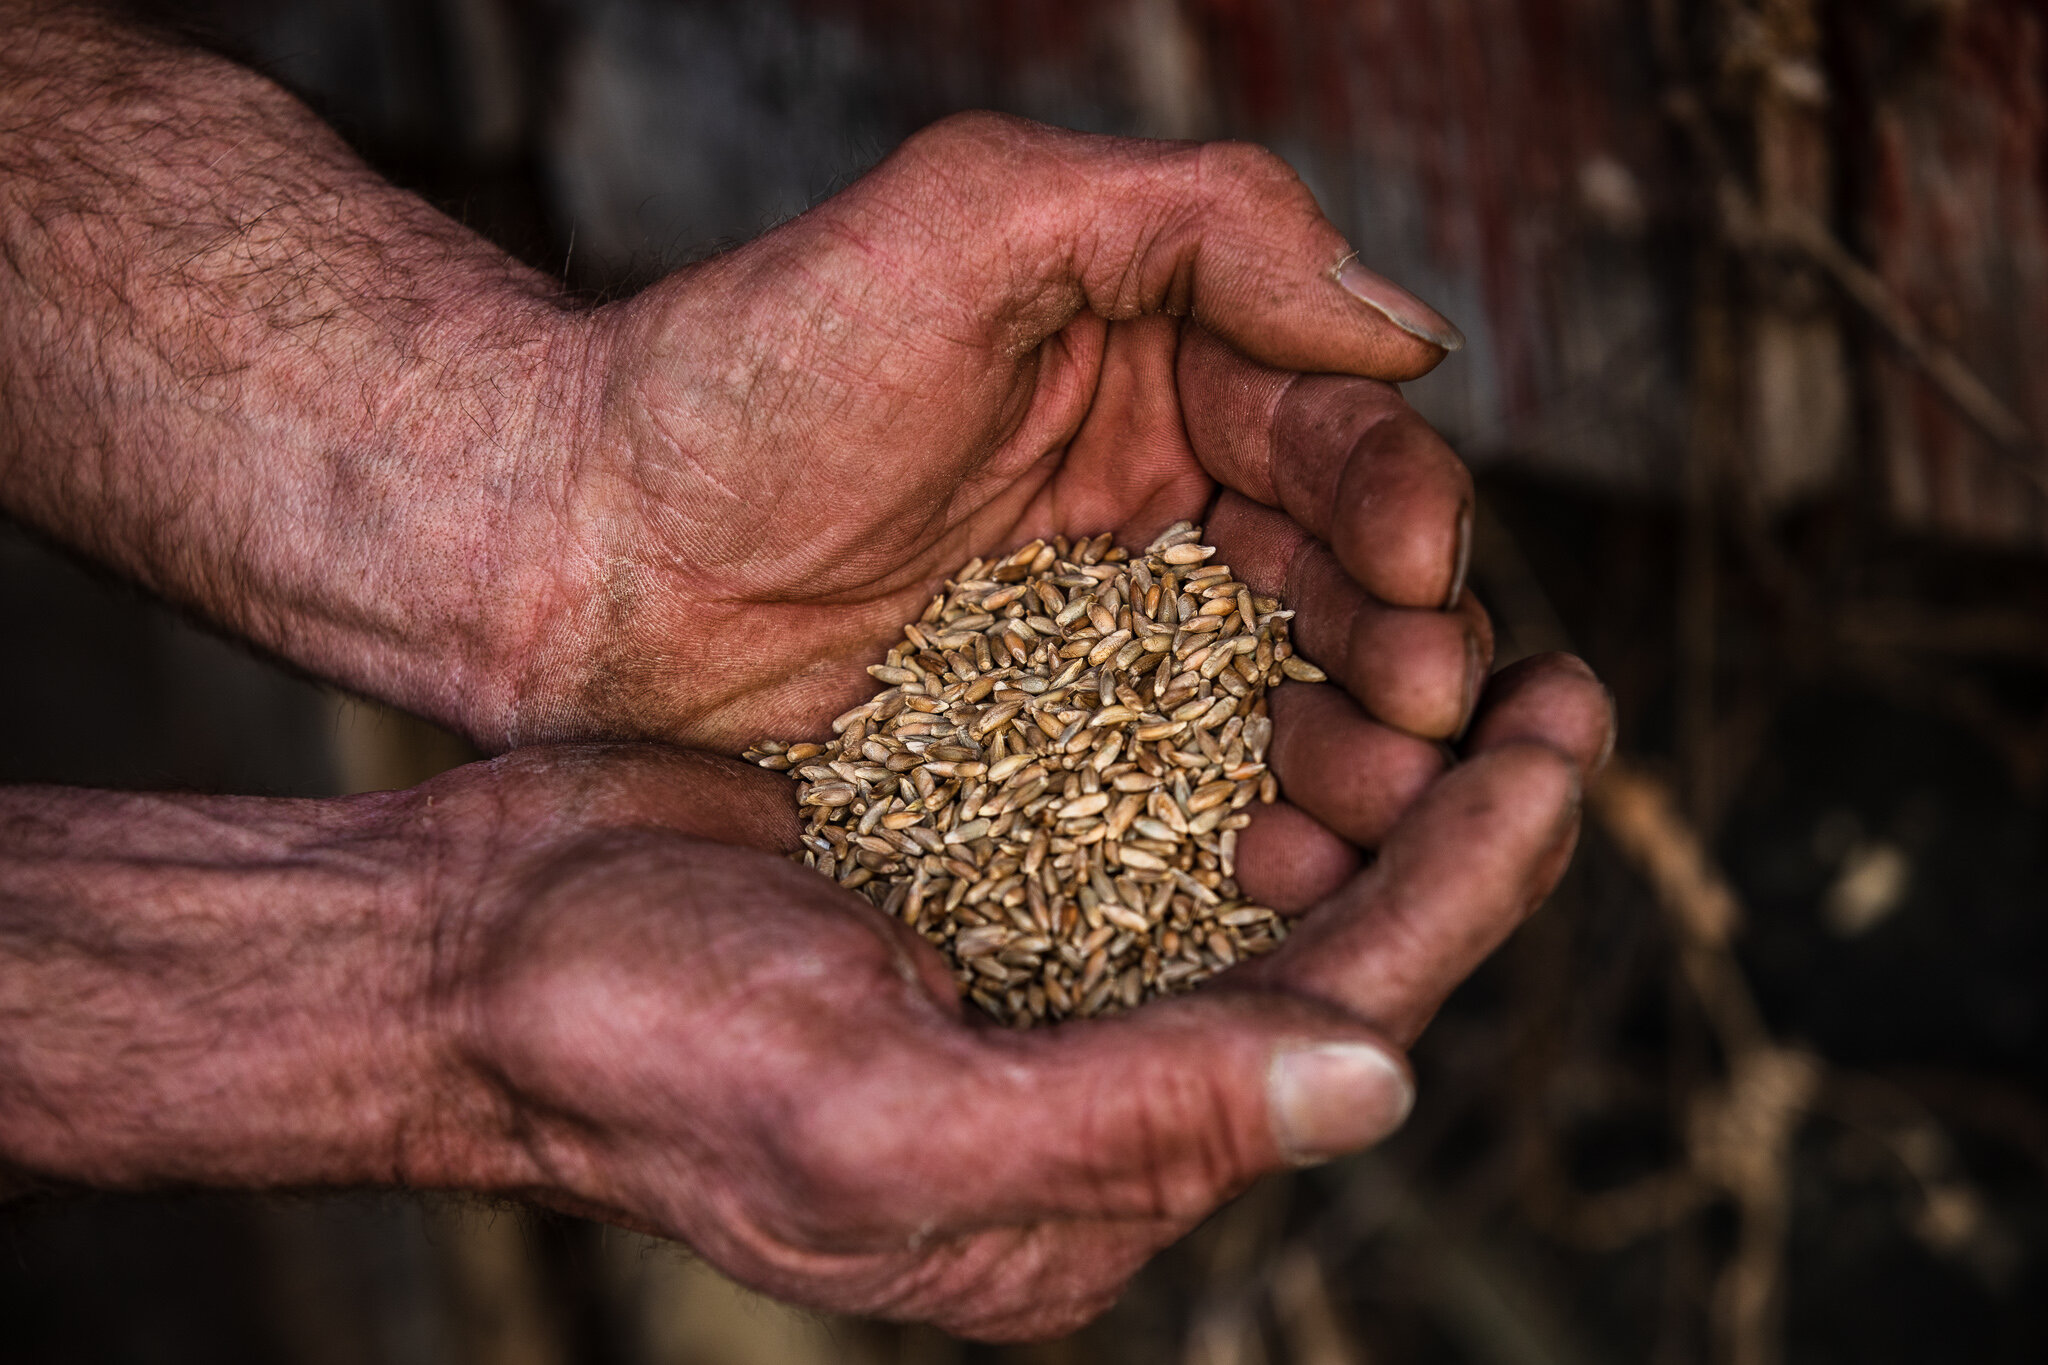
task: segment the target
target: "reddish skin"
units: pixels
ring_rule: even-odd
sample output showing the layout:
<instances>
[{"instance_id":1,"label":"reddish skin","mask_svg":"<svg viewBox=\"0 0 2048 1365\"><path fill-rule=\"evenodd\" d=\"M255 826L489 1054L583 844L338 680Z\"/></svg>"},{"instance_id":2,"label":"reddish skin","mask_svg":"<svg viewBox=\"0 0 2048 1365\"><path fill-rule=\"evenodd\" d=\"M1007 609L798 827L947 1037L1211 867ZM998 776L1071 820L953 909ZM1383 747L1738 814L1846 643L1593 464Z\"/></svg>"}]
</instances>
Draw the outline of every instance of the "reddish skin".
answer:
<instances>
[{"instance_id":1,"label":"reddish skin","mask_svg":"<svg viewBox=\"0 0 2048 1365\"><path fill-rule=\"evenodd\" d=\"M1506 738L1435 783L1388 834L1375 866L1329 891L1279 953L1226 975L1214 988L1114 1019L1018 1034L975 1023L933 949L853 896L786 860L798 828L787 782L728 760L643 746L540 746L450 773L411 791L329 801L127 796L46 789L0 793L0 994L16 1009L0 1052L0 1162L49 1177L125 1189L175 1182L265 1188L386 1182L518 1196L683 1240L745 1283L817 1307L921 1321L990 1340L1059 1336L1104 1310L1139 1265L1261 1174L1288 1166L1267 1107L1267 1065L1280 1048L1349 1040L1404 1047L1453 986L1548 890L1572 841L1581 768L1558 712L1600 713L1599 688L1557 661L1537 661L1549 678L1503 707ZM1269 876L1295 852L1247 841L1247 877Z\"/></svg>"},{"instance_id":2,"label":"reddish skin","mask_svg":"<svg viewBox=\"0 0 2048 1365\"><path fill-rule=\"evenodd\" d=\"M959 561L1061 531L1141 542L1177 517L1197 517L1245 579L1297 606L1297 640L1333 683L1275 695L1275 757L1295 806L1261 813L1242 841L1244 885L1306 915L1289 945L1210 991L1114 1021L1012 1036L964 1023L936 955L852 897L780 858L794 832L786 782L720 759L641 749L531 749L406 792L325 804L0 792L0 1162L104 1186L407 1183L522 1195L683 1238L747 1282L804 1302L1007 1338L1057 1335L1100 1311L1142 1260L1282 1157L1266 1107L1267 1064L1282 1046L1374 1038L1405 1047L1451 987L1542 897L1570 854L1579 780L1608 742L1606 698L1576 664L1531 660L1479 696L1492 645L1484 613L1459 589L1470 480L1392 389L1441 357L1333 285L1345 246L1286 167L1257 148L1108 141L981 115L941 123L818 210L623 303L590 312L363 166L297 104L247 72L79 14L0 1L0 500L12 514L310 670L444 721L494 749L541 739L656 738L720 748L814 731L871 687L861 668ZM1443 774L1440 742L1471 725L1467 762Z\"/></svg>"},{"instance_id":3,"label":"reddish skin","mask_svg":"<svg viewBox=\"0 0 2048 1365\"><path fill-rule=\"evenodd\" d=\"M299 106L251 74L78 17L0 1L0 260L0 362L12 399L0 414L0 500L11 513L313 671L444 721L491 750L540 740L654 738L735 752L753 739L810 734L873 687L863 670L958 564L1041 536L1112 531L1136 545L1176 518L1206 518L1229 559L1251 569L1228 533L1232 500L1277 505L1272 583L1299 606L1299 638L1379 721L1430 739L1459 731L1491 650L1476 606L1448 612L1470 479L1392 389L1443 357L1337 287L1331 269L1350 251L1290 169L1263 149L1084 137L992 115L961 115L915 136L847 191L741 248L681 271L632 299L593 311L369 171Z\"/></svg>"},{"instance_id":4,"label":"reddish skin","mask_svg":"<svg viewBox=\"0 0 2048 1365\"><path fill-rule=\"evenodd\" d=\"M1575 836L1578 785L1604 737L1605 697L1569 660L1543 659L1517 667L1518 694L1494 711L1504 736L1428 791L1386 838L1376 866L1336 887L1304 918L1295 942L1213 989L1113 1020L1021 1035L964 1025L935 954L914 937L815 879L763 865L709 906L681 851L660 842L566 882L507 871L505 882L522 887L491 940L474 1045L522 1105L544 1197L620 1220L684 1237L728 1271L771 1292L838 1309L921 1319L979 1338L1041 1338L1069 1331L1108 1305L1137 1266L1259 1175L1288 1164L1272 1144L1265 1107L1264 1061L1282 1042L1377 1036L1406 1046L1449 991L1548 893ZM1247 878L1269 877L1298 851L1247 851ZM725 921L736 949L723 973L700 965ZM786 932L793 951L759 952L760 942ZM681 893L697 914L663 911ZM665 892L667 869L690 891ZM703 992L677 997L678 978Z\"/></svg>"},{"instance_id":5,"label":"reddish skin","mask_svg":"<svg viewBox=\"0 0 2048 1365\"><path fill-rule=\"evenodd\" d=\"M1471 484L1461 465L1385 382L1320 376L1285 392L1304 366L1402 380L1430 370L1442 355L1348 298L1326 275L1347 249L1290 170L1256 148L1106 141L977 114L920 133L863 180L807 215L591 319L597 387L572 483L559 493L576 566L542 610L514 722L518 734L575 734L587 727L731 748L799 726L805 734L872 690L861 670L958 563L1056 533L1080 538L1108 528L1136 546L1177 518L1206 518L1221 487L1279 506L1301 558L1298 600L1303 650L1334 662L1366 711L1419 736L1446 737L1464 725L1490 645L1476 607L1445 615ZM1250 377L1272 391L1272 402L1234 403ZM1335 549L1302 553L1309 535Z\"/></svg>"}]
</instances>

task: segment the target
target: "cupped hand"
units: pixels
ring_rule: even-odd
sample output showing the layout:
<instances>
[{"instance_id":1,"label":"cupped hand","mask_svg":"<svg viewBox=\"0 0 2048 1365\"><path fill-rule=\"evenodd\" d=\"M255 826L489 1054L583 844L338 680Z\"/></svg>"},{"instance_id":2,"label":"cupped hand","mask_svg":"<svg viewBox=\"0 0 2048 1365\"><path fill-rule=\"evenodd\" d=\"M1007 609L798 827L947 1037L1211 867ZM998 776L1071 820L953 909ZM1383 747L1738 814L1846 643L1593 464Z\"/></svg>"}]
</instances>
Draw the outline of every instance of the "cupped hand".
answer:
<instances>
[{"instance_id":1,"label":"cupped hand","mask_svg":"<svg viewBox=\"0 0 2048 1365\"><path fill-rule=\"evenodd\" d=\"M1570 855L1581 776L1601 759L1609 724L1605 695L1575 661L1546 658L1504 674L1473 724L1470 760L1430 787L1386 836L1375 866L1328 887L1284 948L1198 992L1114 1018L1017 1033L973 1022L932 948L861 900L780 856L797 834L788 783L721 759L643 748L531 748L426 787L439 836L440 975L462 1068L490 1095L448 1169L420 1178L526 1197L683 1240L732 1275L770 1293L816 1307L928 1322L977 1338L1041 1338L1070 1330L1105 1308L1140 1264L1262 1173L1356 1149L1399 1125L1412 1095L1401 1051L1451 988L1542 898ZM1248 876L1271 876L1294 856L1287 839L1250 840L1240 856Z\"/></svg>"},{"instance_id":2,"label":"cupped hand","mask_svg":"<svg viewBox=\"0 0 2048 1365\"><path fill-rule=\"evenodd\" d=\"M1140 545L1177 518L1206 519L1226 558L1298 609L1297 643L1329 672L1361 716L1411 741L1384 743L1403 772L1432 766L1430 745L1465 726L1492 653L1486 617L1461 591L1472 509L1469 475L1392 387L1434 367L1458 334L1425 305L1361 267L1296 176L1271 154L1242 144L1154 143L1078 135L987 114L936 124L838 196L753 241L576 322L584 394L565 401L574 435L538 474L551 589L507 637L518 698L504 742L649 736L732 752L757 739L807 736L874 689L864 671L960 563L1058 533Z\"/></svg>"}]
</instances>

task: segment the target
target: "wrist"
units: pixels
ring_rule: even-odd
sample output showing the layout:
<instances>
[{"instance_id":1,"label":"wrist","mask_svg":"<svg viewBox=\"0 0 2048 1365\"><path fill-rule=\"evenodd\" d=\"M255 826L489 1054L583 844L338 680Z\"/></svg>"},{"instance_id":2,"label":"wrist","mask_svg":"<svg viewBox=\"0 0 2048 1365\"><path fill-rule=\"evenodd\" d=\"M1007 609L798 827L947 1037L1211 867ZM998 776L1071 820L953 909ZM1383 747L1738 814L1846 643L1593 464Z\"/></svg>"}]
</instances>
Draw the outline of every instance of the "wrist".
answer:
<instances>
[{"instance_id":1,"label":"wrist","mask_svg":"<svg viewBox=\"0 0 2048 1365\"><path fill-rule=\"evenodd\" d=\"M434 717L498 748L509 742L519 680L501 667L524 639L508 605L550 596L547 476L571 468L583 327L556 285L374 173L288 93L220 59L122 27L87 6L31 12L0 47L0 252L11 266L0 277L0 504L9 514L312 672Z\"/></svg>"},{"instance_id":2,"label":"wrist","mask_svg":"<svg viewBox=\"0 0 2048 1365\"><path fill-rule=\"evenodd\" d=\"M589 728L571 718L598 588L581 515L581 485L590 477L609 346L603 316L533 292L522 280L509 287L479 291L447 305L435 328L442 353L432 372L395 381L404 403L369 440L386 444L390 461L417 466L417 483L437 491L441 502L392 548L394 578L423 605L418 629L386 660L382 674L358 682L366 691L456 729L489 753L560 734L590 735Z\"/></svg>"},{"instance_id":3,"label":"wrist","mask_svg":"<svg viewBox=\"0 0 2048 1365\"><path fill-rule=\"evenodd\" d=\"M0 803L34 810L34 822L8 821L0 897L0 997L19 1004L0 1055L0 1163L48 1178L119 1189L176 1184L271 1187L434 1181L487 1149L477 1114L490 1106L488 1091L455 1066L436 969L440 927L419 888L433 882L431 823L412 794L324 802L188 799L49 791L0 793Z\"/></svg>"}]
</instances>

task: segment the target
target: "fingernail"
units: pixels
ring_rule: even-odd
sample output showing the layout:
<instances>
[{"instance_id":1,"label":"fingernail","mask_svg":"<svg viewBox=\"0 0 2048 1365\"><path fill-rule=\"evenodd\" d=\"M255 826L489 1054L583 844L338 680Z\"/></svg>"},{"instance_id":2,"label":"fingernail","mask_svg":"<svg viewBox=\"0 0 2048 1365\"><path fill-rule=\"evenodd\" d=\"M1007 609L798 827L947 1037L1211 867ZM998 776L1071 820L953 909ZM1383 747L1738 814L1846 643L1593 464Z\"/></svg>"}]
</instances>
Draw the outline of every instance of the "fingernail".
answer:
<instances>
[{"instance_id":1,"label":"fingernail","mask_svg":"<svg viewBox=\"0 0 2048 1365\"><path fill-rule=\"evenodd\" d=\"M1268 1083L1270 1114L1280 1151L1299 1164L1312 1164L1367 1147L1398 1129L1411 1111L1414 1097L1413 1086L1398 1063L1384 1051L1367 1043L1339 1043L1296 1048L1278 1053L1270 1064Z\"/></svg>"},{"instance_id":2,"label":"fingernail","mask_svg":"<svg viewBox=\"0 0 2048 1365\"><path fill-rule=\"evenodd\" d=\"M1573 793L1558 824L1558 831L1553 843L1575 842L1581 830L1584 806L1583 783L1575 780Z\"/></svg>"},{"instance_id":3,"label":"fingernail","mask_svg":"<svg viewBox=\"0 0 2048 1365\"><path fill-rule=\"evenodd\" d=\"M1460 726L1461 730L1470 724L1484 681L1485 666L1479 641L1469 634L1466 638L1467 665L1465 674Z\"/></svg>"},{"instance_id":4,"label":"fingernail","mask_svg":"<svg viewBox=\"0 0 2048 1365\"><path fill-rule=\"evenodd\" d=\"M1354 253L1340 262L1334 273L1335 282L1349 294L1377 311L1404 331L1448 352L1457 352L1465 346L1465 337L1455 325L1413 294L1363 266Z\"/></svg>"},{"instance_id":5,"label":"fingernail","mask_svg":"<svg viewBox=\"0 0 2048 1365\"><path fill-rule=\"evenodd\" d=\"M1450 610L1456 606L1463 592L1471 558L1473 535L1473 509L1468 502L1461 509L1458 531L1458 540L1453 580L1445 604L1445 609Z\"/></svg>"},{"instance_id":6,"label":"fingernail","mask_svg":"<svg viewBox=\"0 0 2048 1365\"><path fill-rule=\"evenodd\" d=\"M1615 751L1618 734L1618 724L1614 718L1615 712L1612 692L1603 686L1603 692L1607 696L1610 720L1600 752L1592 767L1592 775L1597 776L1605 770Z\"/></svg>"}]
</instances>

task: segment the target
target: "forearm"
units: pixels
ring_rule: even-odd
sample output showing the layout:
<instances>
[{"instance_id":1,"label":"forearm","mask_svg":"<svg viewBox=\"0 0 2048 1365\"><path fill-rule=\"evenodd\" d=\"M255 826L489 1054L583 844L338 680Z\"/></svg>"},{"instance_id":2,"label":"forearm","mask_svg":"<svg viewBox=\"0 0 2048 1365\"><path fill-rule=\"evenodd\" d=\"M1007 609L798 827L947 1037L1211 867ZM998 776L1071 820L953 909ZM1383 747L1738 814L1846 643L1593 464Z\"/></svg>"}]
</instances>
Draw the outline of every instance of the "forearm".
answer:
<instances>
[{"instance_id":1,"label":"forearm","mask_svg":"<svg viewBox=\"0 0 2048 1365\"><path fill-rule=\"evenodd\" d=\"M0 1L0 497L9 513L305 667L442 720L493 746L511 742L520 684L516 661L555 589L536 554L564 441L589 366L552 285L366 167L300 104L265 80L216 58L137 35L90 14Z\"/></svg>"},{"instance_id":2,"label":"forearm","mask_svg":"<svg viewBox=\"0 0 2048 1365\"><path fill-rule=\"evenodd\" d=\"M405 1181L449 1182L471 1130L465 1086L443 1053L435 923L416 896L417 814L405 795L327 802L137 796L53 789L0 790L0 1168L114 1188L177 1182L250 1187Z\"/></svg>"}]
</instances>

